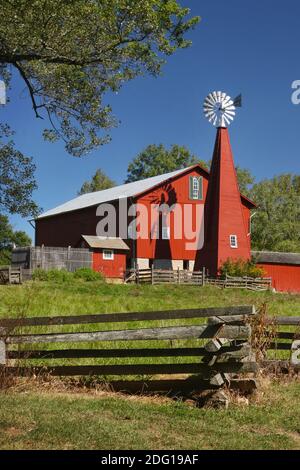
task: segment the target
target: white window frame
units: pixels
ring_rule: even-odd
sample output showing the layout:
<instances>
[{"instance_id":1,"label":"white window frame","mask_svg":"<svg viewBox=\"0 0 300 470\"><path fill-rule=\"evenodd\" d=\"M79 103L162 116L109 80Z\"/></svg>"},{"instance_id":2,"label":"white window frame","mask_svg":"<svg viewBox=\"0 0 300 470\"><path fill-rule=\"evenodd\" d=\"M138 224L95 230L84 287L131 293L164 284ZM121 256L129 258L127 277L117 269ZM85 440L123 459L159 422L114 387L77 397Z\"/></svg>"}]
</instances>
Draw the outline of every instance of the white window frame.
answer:
<instances>
[{"instance_id":1,"label":"white window frame","mask_svg":"<svg viewBox=\"0 0 300 470\"><path fill-rule=\"evenodd\" d=\"M162 239L165 240L170 240L170 227L162 227Z\"/></svg>"},{"instance_id":2,"label":"white window frame","mask_svg":"<svg viewBox=\"0 0 300 470\"><path fill-rule=\"evenodd\" d=\"M200 185L199 179L197 177L193 177L193 187L192 189L193 199L199 199L199 195Z\"/></svg>"},{"instance_id":3,"label":"white window frame","mask_svg":"<svg viewBox=\"0 0 300 470\"><path fill-rule=\"evenodd\" d=\"M231 234L229 238L230 238L230 247L234 249L237 249L238 247L238 240L237 235L233 234Z\"/></svg>"},{"instance_id":4,"label":"white window frame","mask_svg":"<svg viewBox=\"0 0 300 470\"><path fill-rule=\"evenodd\" d=\"M103 260L110 260L108 261L114 260L114 250L110 249L103 249L103 253L102 254Z\"/></svg>"}]
</instances>

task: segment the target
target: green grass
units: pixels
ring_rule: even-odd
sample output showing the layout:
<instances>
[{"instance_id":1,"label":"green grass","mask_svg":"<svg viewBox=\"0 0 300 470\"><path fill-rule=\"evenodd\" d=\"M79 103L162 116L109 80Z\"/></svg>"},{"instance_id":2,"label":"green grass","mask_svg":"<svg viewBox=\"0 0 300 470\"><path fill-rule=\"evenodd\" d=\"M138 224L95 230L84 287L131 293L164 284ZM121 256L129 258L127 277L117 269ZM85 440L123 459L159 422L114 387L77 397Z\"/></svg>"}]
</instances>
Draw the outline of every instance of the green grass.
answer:
<instances>
[{"instance_id":1,"label":"green grass","mask_svg":"<svg viewBox=\"0 0 300 470\"><path fill-rule=\"evenodd\" d=\"M269 292L257 292L235 289L219 289L215 287L209 287L162 285L157 286L145 285L123 285L107 284L100 282L88 282L72 280L72 282L33 282L18 286L0 286L0 316L5 317L32 316L48 316L78 314L161 310L187 308L195 308L254 304L258 309L265 301L268 306L268 314L273 315L300 315L300 295L276 294ZM202 323L205 319L191 319L189 320L180 320L103 324L82 325L52 326L50 331L57 332L68 332L131 328L142 327L195 324ZM108 359L55 360L56 364L121 364L161 362L169 363L190 362L192 358L184 358L176 358L144 359ZM84 343L70 344L64 343L47 345L49 349L80 347L122 348L141 347L141 342L125 342ZM203 342L196 340L194 341L151 341L143 342L143 347L160 347L201 346ZM22 328L21 332L49 332L49 327ZM46 363L40 360L35 360L32 364L41 365ZM279 353L281 358L288 357L288 352ZM35 345L34 349L44 349L43 345Z\"/></svg>"},{"instance_id":2,"label":"green grass","mask_svg":"<svg viewBox=\"0 0 300 470\"><path fill-rule=\"evenodd\" d=\"M249 406L233 405L227 410L199 409L190 407L186 403L167 400L141 398L135 397L130 399L123 396L102 396L83 394L77 394L13 393L0 395L0 449L7 449L232 449L300 449L300 420L299 405L300 383L293 382L288 385L278 384L269 387L268 392L259 404L250 404Z\"/></svg>"},{"instance_id":3,"label":"green grass","mask_svg":"<svg viewBox=\"0 0 300 470\"><path fill-rule=\"evenodd\" d=\"M300 449L299 383L272 384L259 403L248 406L232 405L226 410L195 409L182 402L149 398L131 398L119 395L67 394L35 392L29 387L26 393L17 393L12 390L0 394L0 449L7 449L192 449ZM33 282L18 286L0 286L0 317L40 316L160 310L254 304L258 308L266 301L269 315L300 315L300 295L276 294L269 292L260 293L242 290L221 290L213 287L112 285L99 282L84 282L79 280L65 283L47 282ZM83 343L72 345L65 343L46 345L52 348L87 347L137 347L193 345L200 345L200 341L178 342L135 342ZM111 328L130 328L152 326L166 326L169 322L134 322L129 323L51 327L51 331L84 331ZM55 360L55 364L90 364L109 363L105 359L83 360ZM139 359L112 359L110 363L126 363L151 362L151 358ZM153 361L166 362L182 361L188 362L190 358L160 358ZM184 324L197 323L203 320L187 320L171 321L172 324ZM30 327L21 331L46 332L45 327Z\"/></svg>"}]
</instances>

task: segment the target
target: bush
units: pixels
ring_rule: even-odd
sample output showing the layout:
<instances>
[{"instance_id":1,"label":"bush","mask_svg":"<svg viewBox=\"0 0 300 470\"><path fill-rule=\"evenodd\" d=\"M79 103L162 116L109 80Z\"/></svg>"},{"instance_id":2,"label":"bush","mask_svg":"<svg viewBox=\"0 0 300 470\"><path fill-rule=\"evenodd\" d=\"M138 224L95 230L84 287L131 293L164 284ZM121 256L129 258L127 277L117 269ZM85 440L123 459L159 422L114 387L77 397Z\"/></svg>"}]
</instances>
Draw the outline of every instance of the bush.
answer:
<instances>
[{"instance_id":1,"label":"bush","mask_svg":"<svg viewBox=\"0 0 300 470\"><path fill-rule=\"evenodd\" d=\"M104 281L104 278L102 274L98 272L94 271L90 268L78 268L74 273L74 278L79 279L81 279L87 281L95 281L100 280Z\"/></svg>"},{"instance_id":2,"label":"bush","mask_svg":"<svg viewBox=\"0 0 300 470\"><path fill-rule=\"evenodd\" d=\"M47 281L48 277L47 276L47 271L43 270L45 269L38 268L33 271L32 278L34 280L43 281Z\"/></svg>"},{"instance_id":3,"label":"bush","mask_svg":"<svg viewBox=\"0 0 300 470\"><path fill-rule=\"evenodd\" d=\"M227 275L235 277L241 277L245 276L255 278L264 277L264 270L256 265L254 261L246 261L242 259L237 260L233 260L229 258L221 265L220 272L222 278L225 278Z\"/></svg>"},{"instance_id":4,"label":"bush","mask_svg":"<svg viewBox=\"0 0 300 470\"><path fill-rule=\"evenodd\" d=\"M66 271L68 270L63 269L59 270L60 269L52 269L47 271L47 279L48 281L63 282L69 281L73 279L73 273Z\"/></svg>"},{"instance_id":5,"label":"bush","mask_svg":"<svg viewBox=\"0 0 300 470\"><path fill-rule=\"evenodd\" d=\"M58 270L60 269L52 269L47 271L43 269L39 268L35 269L32 276L33 280L44 281L48 281L65 282L71 280L73 277L73 273L69 272L64 269Z\"/></svg>"},{"instance_id":6,"label":"bush","mask_svg":"<svg viewBox=\"0 0 300 470\"><path fill-rule=\"evenodd\" d=\"M63 282L67 282L72 280L76 280L80 279L86 281L97 281L101 280L104 281L105 279L101 273L93 271L91 268L81 268L77 269L74 273L68 271L64 269L58 270L60 269L52 269L47 271L38 267L34 271L32 276L33 280L44 281Z\"/></svg>"}]
</instances>

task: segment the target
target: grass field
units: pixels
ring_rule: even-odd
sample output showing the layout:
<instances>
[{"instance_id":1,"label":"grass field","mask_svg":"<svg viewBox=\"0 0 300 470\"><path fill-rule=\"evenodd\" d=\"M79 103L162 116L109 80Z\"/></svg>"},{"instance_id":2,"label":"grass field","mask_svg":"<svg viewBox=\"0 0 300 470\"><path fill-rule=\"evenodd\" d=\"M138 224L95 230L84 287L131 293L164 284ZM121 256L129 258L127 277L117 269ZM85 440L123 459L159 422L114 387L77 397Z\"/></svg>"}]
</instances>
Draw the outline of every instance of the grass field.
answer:
<instances>
[{"instance_id":1,"label":"grass field","mask_svg":"<svg viewBox=\"0 0 300 470\"><path fill-rule=\"evenodd\" d=\"M18 393L15 389L0 395L0 449L154 449L300 449L300 382L293 381L289 383L273 383L266 388L259 401L248 406L233 403L228 410L214 410L193 408L182 402L168 399L139 397L126 397L121 395L82 393L59 393L54 390L45 394L42 388L38 390L29 388ZM74 281L70 283L40 282L28 283L21 286L0 286L0 317L37 316L160 310L254 304L258 308L266 302L269 315L300 315L300 295L276 294L269 292L260 293L242 290L222 290L212 287L201 288L193 286L158 286L114 285L97 282ZM65 331L92 329L85 324L78 327L66 326ZM110 343L109 347L125 347L125 344ZM121 328L136 327L136 322L133 326L123 323ZM100 345L81 343L80 347ZM35 327L34 331L44 331L42 327ZM52 327L52 331L63 331L58 327ZM133 342L127 342L126 347L134 346ZM101 329L113 327L102 324ZM191 322L179 320L180 324ZM61 343L62 348L70 346ZM114 324L114 329L122 324ZM100 326L92 325L95 330Z\"/></svg>"},{"instance_id":2,"label":"grass field","mask_svg":"<svg viewBox=\"0 0 300 470\"><path fill-rule=\"evenodd\" d=\"M274 384L268 387L267 393L261 399L259 403L246 406L236 404L225 410L203 409L194 408L183 402L175 402L167 399L117 396L101 396L85 394L58 394L37 392L1 394L0 411L0 449L7 449L233 449L300 449L300 415L299 406L300 384L295 382L288 384Z\"/></svg>"}]
</instances>

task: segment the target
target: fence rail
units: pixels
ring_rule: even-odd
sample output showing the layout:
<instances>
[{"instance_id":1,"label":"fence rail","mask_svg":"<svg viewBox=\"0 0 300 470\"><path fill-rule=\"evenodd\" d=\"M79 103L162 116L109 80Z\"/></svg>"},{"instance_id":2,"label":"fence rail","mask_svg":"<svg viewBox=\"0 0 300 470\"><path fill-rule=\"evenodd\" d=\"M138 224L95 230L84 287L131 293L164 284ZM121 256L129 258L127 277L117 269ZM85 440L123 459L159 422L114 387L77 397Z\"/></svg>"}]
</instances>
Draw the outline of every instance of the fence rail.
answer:
<instances>
[{"instance_id":1,"label":"fence rail","mask_svg":"<svg viewBox=\"0 0 300 470\"><path fill-rule=\"evenodd\" d=\"M54 375L93 375L116 376L196 374L206 387L220 387L228 378L226 374L256 373L258 367L252 352L250 341L251 333L249 318L257 314L252 306L237 306L233 307L175 310L152 312L137 312L70 316L19 318L0 318L0 361L7 372L21 375L25 375L47 371ZM120 358L164 358L187 358L185 363L153 363L119 364ZM155 320L167 321L199 318L200 324L150 327L147 322ZM93 358L99 360L104 359L109 360L108 364L102 363L61 365L51 361L72 359ZM91 325L91 331L75 332L57 332L57 326L78 325ZM115 329L111 324L123 322L146 322L146 326L133 328ZM22 333L19 329L38 326L47 327L47 333ZM194 340L191 346L170 347L170 340ZM96 345L114 341L114 345L122 340L122 348L103 348ZM105 324L109 327L106 331L92 329L92 324ZM70 346L66 349L52 349L52 344L66 343ZM82 342L90 344L91 347L80 349L75 345ZM131 341L139 341L143 347L131 346ZM34 365L34 360L42 360L45 364ZM39 349L28 349L28 345L37 345ZM158 347L154 347L153 341L159 341ZM56 332L51 331L52 326L56 326ZM127 342L128 347L124 348L123 341ZM201 322L207 317L207 323ZM194 342L202 342L195 346ZM152 340L150 346L147 340ZM18 366L14 363L18 359Z\"/></svg>"},{"instance_id":2,"label":"fence rail","mask_svg":"<svg viewBox=\"0 0 300 470\"><path fill-rule=\"evenodd\" d=\"M126 271L125 281L126 283L133 282L140 284L144 283L151 284L161 284L165 283L176 284L207 285L213 285L222 288L243 288L251 290L259 290L261 291L270 289L272 286L272 278L268 277L264 278L238 277L234 277L226 275L225 279L219 278L210 278L205 275L205 270L200 271L174 270L167 270L155 269L134 269Z\"/></svg>"}]
</instances>

